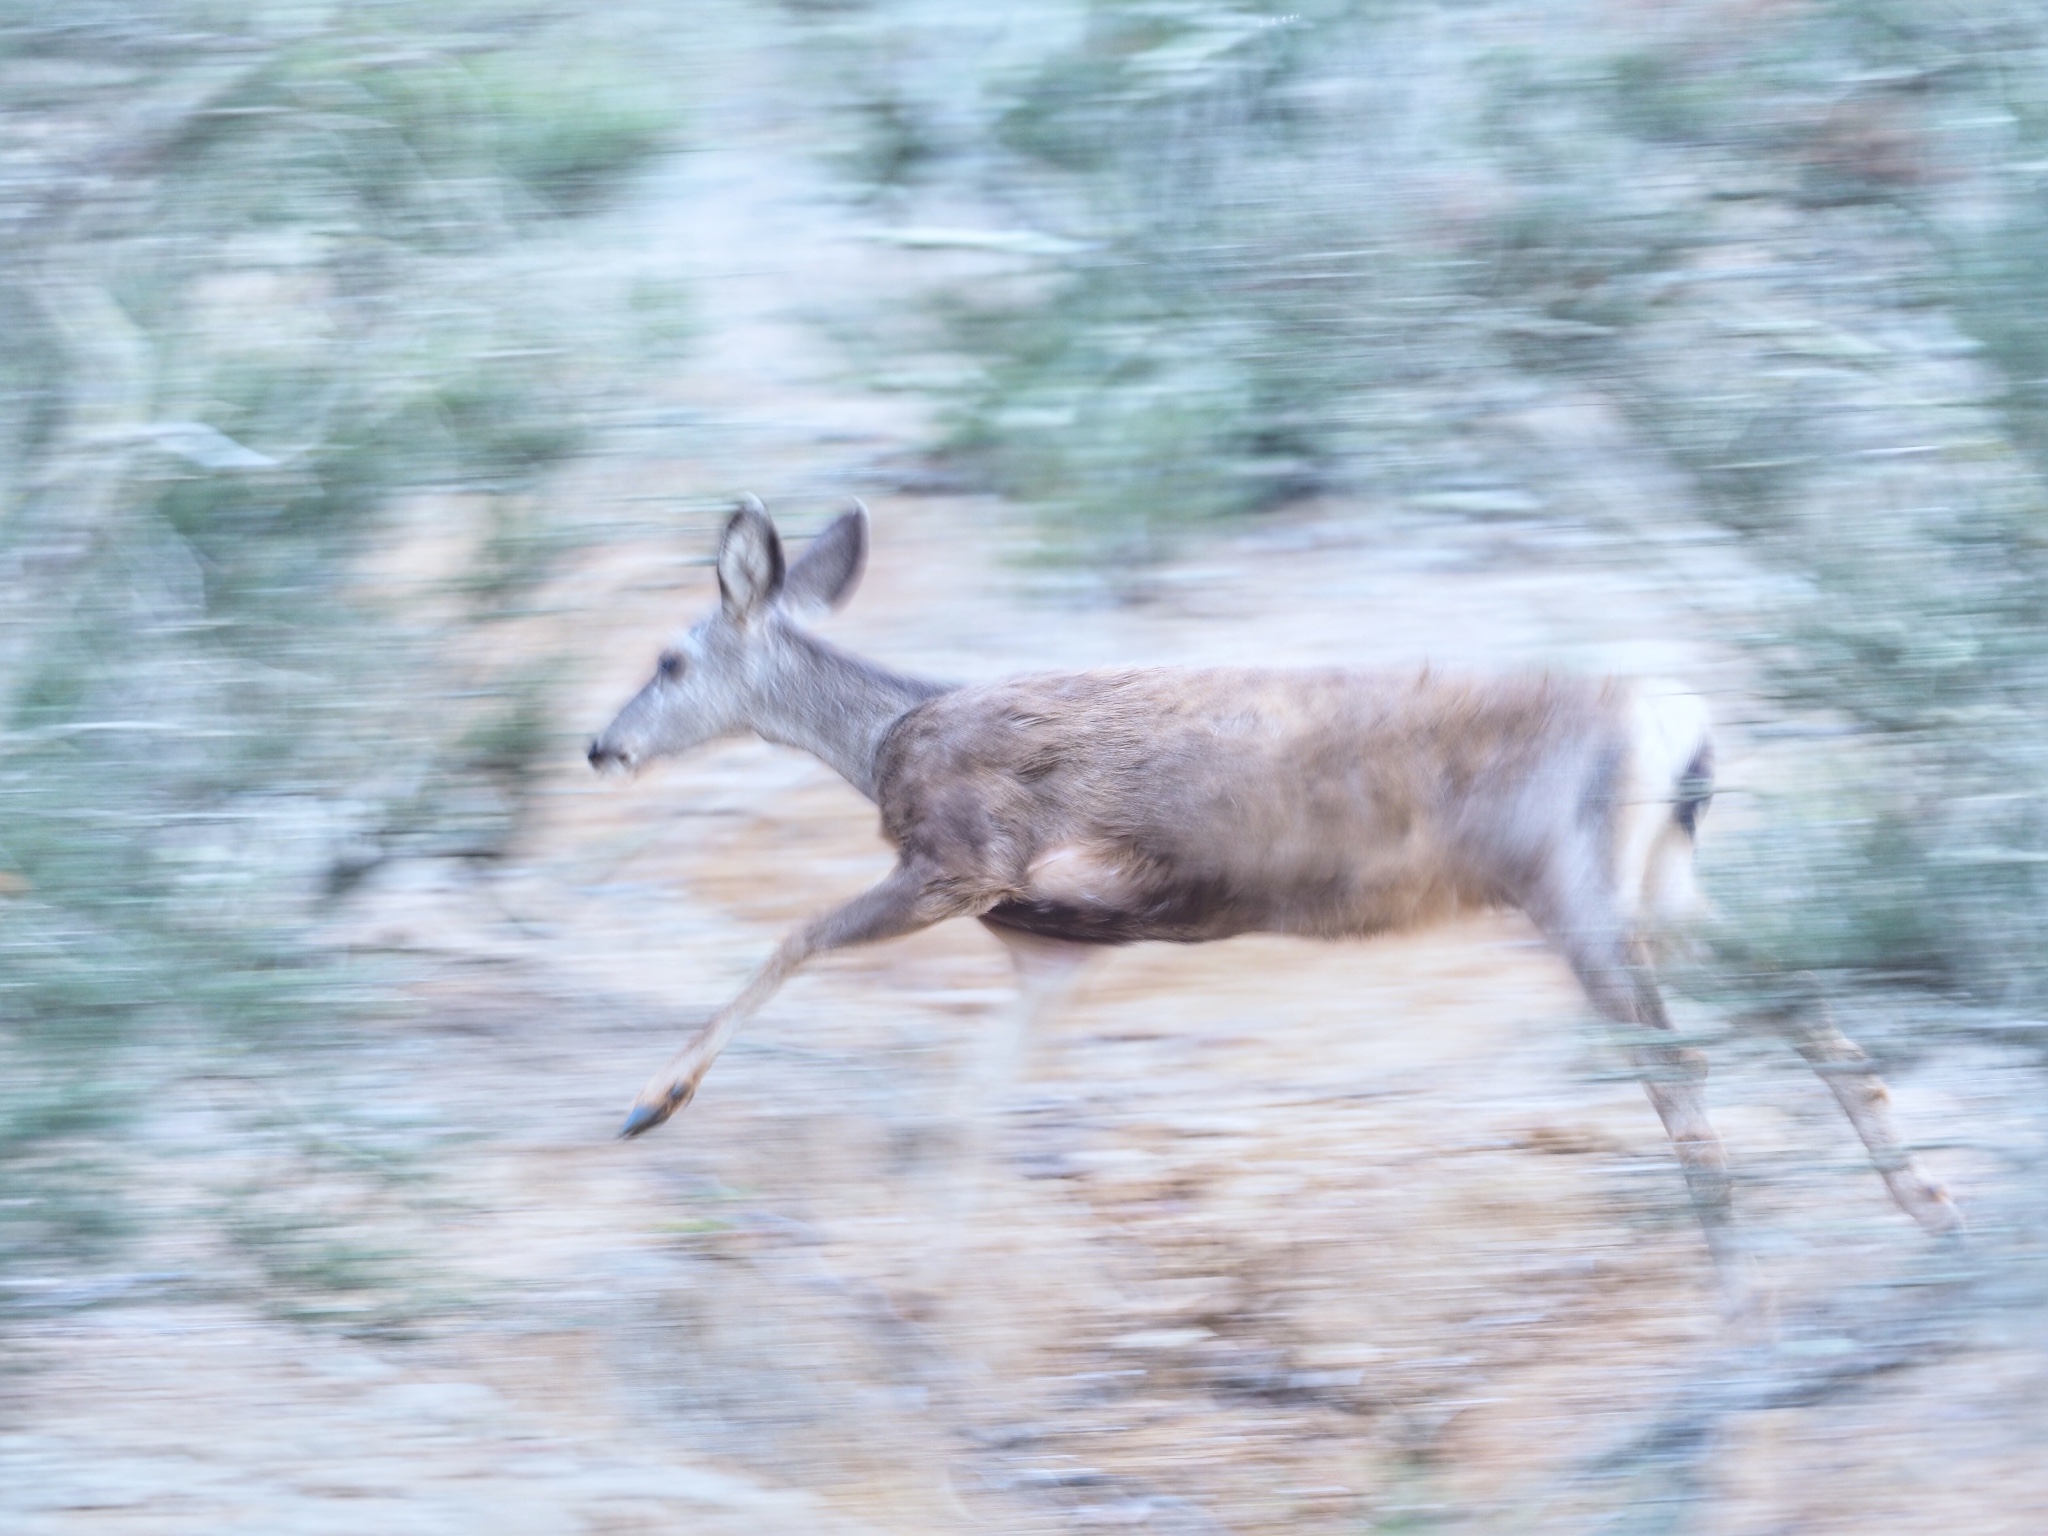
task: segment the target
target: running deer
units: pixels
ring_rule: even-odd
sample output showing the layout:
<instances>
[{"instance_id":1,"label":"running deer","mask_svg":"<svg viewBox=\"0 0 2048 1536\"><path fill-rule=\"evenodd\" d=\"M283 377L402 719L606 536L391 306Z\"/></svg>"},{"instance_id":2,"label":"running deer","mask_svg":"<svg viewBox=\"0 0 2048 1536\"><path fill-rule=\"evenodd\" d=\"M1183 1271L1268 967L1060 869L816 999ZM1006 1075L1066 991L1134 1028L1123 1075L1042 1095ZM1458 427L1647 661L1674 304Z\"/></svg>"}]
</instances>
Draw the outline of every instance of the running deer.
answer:
<instances>
[{"instance_id":1,"label":"running deer","mask_svg":"<svg viewBox=\"0 0 2048 1536\"><path fill-rule=\"evenodd\" d=\"M798 621L844 603L862 575L868 542L866 510L856 502L787 569L780 537L760 503L749 497L728 521L716 555L721 606L662 653L654 676L588 748L593 767L630 769L744 731L815 754L875 804L899 862L875 887L800 927L638 1096L621 1134L639 1136L685 1106L736 1029L805 961L821 952L901 936L954 917L976 917L1010 948L1023 987L1022 1028L1095 948L1143 940L1202 942L1255 931L1350 939L1426 925L1474 908L1519 908L1567 961L1597 1012L1629 1030L1648 1096L1671 1138L1717 1258L1722 1252L1729 1193L1725 1154L1703 1108L1704 1058L1675 1039L1650 964L1658 933L1691 899L1693 835L1711 796L1712 746L1703 702L1673 686L1538 675L1484 679L1345 670L1137 669L1034 675L964 688L897 675L823 644ZM1955 1208L1897 1140L1871 1062L1815 1007L1780 1021L1847 1113L1901 1209L1934 1234L1958 1228Z\"/></svg>"}]
</instances>

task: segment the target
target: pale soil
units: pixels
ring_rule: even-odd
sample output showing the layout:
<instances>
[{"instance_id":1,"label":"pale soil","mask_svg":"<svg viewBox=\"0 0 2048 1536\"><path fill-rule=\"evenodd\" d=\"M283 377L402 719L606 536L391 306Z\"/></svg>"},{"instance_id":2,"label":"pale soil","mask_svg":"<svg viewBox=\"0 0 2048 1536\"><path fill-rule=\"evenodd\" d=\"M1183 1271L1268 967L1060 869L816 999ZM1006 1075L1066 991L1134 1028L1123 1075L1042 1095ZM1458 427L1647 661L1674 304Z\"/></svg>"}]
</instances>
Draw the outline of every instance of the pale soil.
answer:
<instances>
[{"instance_id":1,"label":"pale soil","mask_svg":"<svg viewBox=\"0 0 2048 1536\"><path fill-rule=\"evenodd\" d=\"M1112 954L1032 1054L989 1128L986 1175L962 1181L943 1109L957 1067L1009 980L999 947L969 923L819 964L776 999L670 1127L630 1145L610 1137L635 1088L791 923L886 869L870 808L817 764L759 744L730 744L623 784L592 779L574 747L639 682L666 630L704 607L714 507L746 486L807 529L849 490L872 501L877 542L864 591L828 633L893 665L957 677L1112 662L1259 660L1613 667L1694 677L1741 719L1741 669L1668 579L1723 580L1713 548L1651 558L1561 525L1418 520L1347 506L1311 506L1200 546L1135 605L1107 605L1015 561L1030 525L989 500L898 494L887 478L920 438L919 404L870 389L818 322L897 307L939 268L999 260L866 244L809 156L815 129L748 106L769 62L740 48L711 147L673 162L633 208L576 235L595 266L673 274L701 298L702 335L634 430L566 487L600 535L502 643L559 669L562 743L518 858L486 880L434 868L391 871L337 919L336 940L429 956L414 1015L297 1068L215 1076L167 1111L146 1176L165 1209L265 1186L268 1143L218 1144L253 1101L288 1128L373 1124L427 1172L381 1232L404 1284L301 1320L246 1285L190 1283L227 1262L170 1234L131 1290L36 1326L0 1440L0 1524L26 1532L1246 1531L1695 1529L1716 1532L2036 1532L2048 1517L2047 1376L2037 1339L1945 1323L1948 1291L1885 1284L1945 1272L1881 1190L1819 1084L1774 1049L1724 1050L1713 1096L1780 1321L1730 1330L1657 1121L1555 961L1510 917L1353 949L1266 940ZM2031 1130L1991 1049L1897 1074L1902 1125L1994 1225ZM447 563L424 534L394 569Z\"/></svg>"}]
</instances>

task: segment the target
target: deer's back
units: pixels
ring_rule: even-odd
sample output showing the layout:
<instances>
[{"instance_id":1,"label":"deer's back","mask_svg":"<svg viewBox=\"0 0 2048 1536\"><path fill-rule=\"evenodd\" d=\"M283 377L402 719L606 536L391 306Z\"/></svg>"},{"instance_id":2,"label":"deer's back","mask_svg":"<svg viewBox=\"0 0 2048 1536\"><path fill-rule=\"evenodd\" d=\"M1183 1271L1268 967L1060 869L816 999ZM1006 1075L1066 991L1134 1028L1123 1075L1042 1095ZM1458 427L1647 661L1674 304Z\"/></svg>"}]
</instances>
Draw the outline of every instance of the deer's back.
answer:
<instances>
[{"instance_id":1,"label":"deer's back","mask_svg":"<svg viewBox=\"0 0 2048 1536\"><path fill-rule=\"evenodd\" d=\"M1211 939L1256 929L1341 937L1415 925L1469 905L1522 904L1528 880L1556 865L1560 843L1602 838L1629 743L1626 693L1616 684L1569 678L1454 679L1338 670L1120 670L1026 677L951 692L911 710L888 738L879 768L884 831L906 854L995 899L989 920L1039 932L1102 942Z\"/></svg>"}]
</instances>

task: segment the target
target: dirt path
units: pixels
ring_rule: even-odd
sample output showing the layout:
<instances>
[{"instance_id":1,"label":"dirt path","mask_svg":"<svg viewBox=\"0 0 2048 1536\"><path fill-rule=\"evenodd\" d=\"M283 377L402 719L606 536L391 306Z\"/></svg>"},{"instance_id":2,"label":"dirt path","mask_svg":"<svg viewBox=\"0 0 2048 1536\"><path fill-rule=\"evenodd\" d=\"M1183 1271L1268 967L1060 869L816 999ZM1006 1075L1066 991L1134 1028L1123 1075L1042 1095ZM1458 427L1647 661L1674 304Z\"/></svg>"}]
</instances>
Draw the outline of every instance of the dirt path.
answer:
<instances>
[{"instance_id":1,"label":"dirt path","mask_svg":"<svg viewBox=\"0 0 2048 1536\"><path fill-rule=\"evenodd\" d=\"M598 536L519 628L516 643L561 667L562 746L519 858L488 880L416 867L365 892L337 933L435 957L414 1018L331 1056L319 1079L264 1080L286 1122L319 1123L325 1104L375 1105L387 1139L433 1172L396 1245L414 1289L404 1329L313 1326L222 1296L135 1294L52 1320L0 1459L0 1510L16 1532L1264 1530L1478 1527L1578 1530L1614 1486L1574 1480L1708 1376L1725 1338L1675 1166L1639 1089L1591 1029L1563 969L1512 919L1357 949L1261 940L1108 957L1010 1092L993 1133L995 1171L968 1219L953 1204L941 1107L957 1061L1008 978L998 949L969 923L822 964L784 991L670 1128L627 1146L609 1134L636 1085L795 919L860 887L888 864L868 806L818 764L756 743L723 746L624 786L590 779L571 744L637 684L664 632L705 606L713 510L740 487L760 490L801 532L850 490L873 502L877 541L865 589L830 634L901 667L960 677L1113 661L1541 662L1684 673L1726 690L1740 681L1644 568L1574 528L1311 506L1202 548L1134 607L1080 603L1010 560L1030 530L1000 504L891 490L923 427L915 398L874 390L834 331L906 309L932 275L1004 258L904 251L868 240L814 159L820 125L769 118L776 21L733 28L703 111L712 147L673 160L637 204L576 236L587 282L655 272L703 297L693 354L570 488ZM1727 1530L1993 1530L2044 1481L1995 1436L1923 1429L1933 1406L1961 1416L2044 1388L2031 1355L1968 1379L1927 1378L1843 1405L1740 1417L1716 1473ZM1715 1090L1775 1272L1795 1303L1836 1275L1904 1272L1919 1252L1810 1078L1739 1052ZM1907 1078L1898 1096L1911 1135L1971 1109L1952 1083Z\"/></svg>"}]
</instances>

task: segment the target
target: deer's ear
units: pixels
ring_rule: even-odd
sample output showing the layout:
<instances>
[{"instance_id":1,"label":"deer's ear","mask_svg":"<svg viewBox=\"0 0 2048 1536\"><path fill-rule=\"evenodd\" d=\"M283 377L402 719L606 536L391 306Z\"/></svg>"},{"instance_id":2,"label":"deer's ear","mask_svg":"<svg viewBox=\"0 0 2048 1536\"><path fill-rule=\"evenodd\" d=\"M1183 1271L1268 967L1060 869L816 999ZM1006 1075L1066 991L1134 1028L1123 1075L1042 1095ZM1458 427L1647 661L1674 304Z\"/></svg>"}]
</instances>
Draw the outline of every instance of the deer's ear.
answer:
<instances>
[{"instance_id":1,"label":"deer's ear","mask_svg":"<svg viewBox=\"0 0 2048 1536\"><path fill-rule=\"evenodd\" d=\"M722 535L717 558L717 570L724 610L728 618L740 624L776 598L784 585L785 563L780 539L759 498L748 495L730 518Z\"/></svg>"},{"instance_id":2,"label":"deer's ear","mask_svg":"<svg viewBox=\"0 0 2048 1536\"><path fill-rule=\"evenodd\" d=\"M790 569L784 587L784 599L790 605L817 613L838 608L851 596L863 573L868 547L868 514L863 504L857 501L813 540L809 547Z\"/></svg>"}]
</instances>

